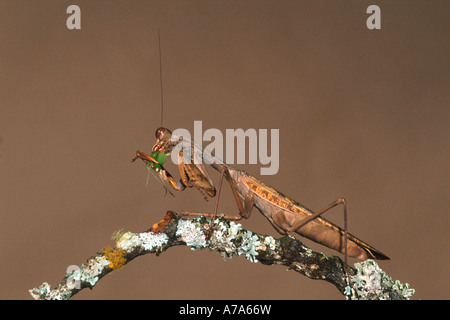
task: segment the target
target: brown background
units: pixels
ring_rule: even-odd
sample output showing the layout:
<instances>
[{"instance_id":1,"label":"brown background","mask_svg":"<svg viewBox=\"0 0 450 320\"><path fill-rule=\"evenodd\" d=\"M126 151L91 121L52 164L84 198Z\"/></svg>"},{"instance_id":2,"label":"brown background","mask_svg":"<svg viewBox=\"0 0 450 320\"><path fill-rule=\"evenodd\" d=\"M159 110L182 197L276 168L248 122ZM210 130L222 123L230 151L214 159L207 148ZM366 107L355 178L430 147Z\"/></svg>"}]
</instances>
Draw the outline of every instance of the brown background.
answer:
<instances>
[{"instance_id":1,"label":"brown background","mask_svg":"<svg viewBox=\"0 0 450 320\"><path fill-rule=\"evenodd\" d=\"M160 88L157 28L161 30L163 59L164 123L165 127L193 129L193 120L203 120L203 128L280 129L280 167L279 174L261 179L312 209L319 209L342 195L349 201L349 230L392 257L379 265L392 277L411 284L418 299L448 299L449 205L449 10L448 1L176 1L0 1L0 177L1 243L0 299L31 299L27 290L46 282L56 286L69 265L79 265L106 245L112 245L111 234L118 229L140 232L159 220L167 209L213 210L214 201L205 202L198 192L191 189L168 198L153 178L146 188L146 168L130 162L138 145L147 152L154 143L154 131L160 124ZM80 299L343 299L336 289L326 282L310 280L280 266L252 264L242 257L225 262L215 253L178 247L158 256L143 256L99 282L93 291L85 290L73 298ZM366 8L375 2L382 8L382 30L369 31L366 27ZM257 210L243 225L250 230L279 236ZM66 7L75 3L82 9L82 30L70 31L66 28ZM237 212L229 187L225 187L219 210L231 213ZM341 224L341 209L326 214L328 218ZM245 165L240 167L259 177L259 165ZM331 253L321 246L304 241L316 250ZM217 185L219 176L210 170ZM167 169L177 173L172 164Z\"/></svg>"}]
</instances>

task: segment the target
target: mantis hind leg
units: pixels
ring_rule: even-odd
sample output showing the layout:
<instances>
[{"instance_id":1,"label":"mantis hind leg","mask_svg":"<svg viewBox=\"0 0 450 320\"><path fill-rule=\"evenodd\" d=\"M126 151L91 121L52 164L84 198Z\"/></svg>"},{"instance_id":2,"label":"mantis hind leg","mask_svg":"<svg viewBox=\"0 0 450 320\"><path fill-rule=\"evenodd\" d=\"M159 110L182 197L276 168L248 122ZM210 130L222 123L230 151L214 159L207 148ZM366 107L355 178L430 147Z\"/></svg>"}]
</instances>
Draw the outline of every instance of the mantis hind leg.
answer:
<instances>
[{"instance_id":1,"label":"mantis hind leg","mask_svg":"<svg viewBox=\"0 0 450 320\"><path fill-rule=\"evenodd\" d=\"M347 276L348 282L350 285L352 284L349 273L347 267L348 256L347 249L348 238L347 221L347 204L345 198L339 198L324 208L320 210L315 212L310 216L295 223L290 227L283 228L289 232L293 232L299 230L303 226L322 215L324 213L336 206L342 203L344 211L344 263L343 267L344 271ZM279 226L286 226L286 219L283 211L279 211L274 215L274 219Z\"/></svg>"}]
</instances>

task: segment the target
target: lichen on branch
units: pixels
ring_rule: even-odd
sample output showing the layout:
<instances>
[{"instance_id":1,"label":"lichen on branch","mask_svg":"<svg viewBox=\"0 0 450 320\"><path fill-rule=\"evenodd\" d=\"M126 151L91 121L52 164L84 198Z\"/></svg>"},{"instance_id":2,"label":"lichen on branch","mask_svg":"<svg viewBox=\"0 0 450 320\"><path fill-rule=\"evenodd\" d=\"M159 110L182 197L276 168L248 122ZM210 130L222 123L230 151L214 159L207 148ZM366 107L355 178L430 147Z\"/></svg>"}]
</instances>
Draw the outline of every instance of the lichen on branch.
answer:
<instances>
[{"instance_id":1,"label":"lichen on branch","mask_svg":"<svg viewBox=\"0 0 450 320\"><path fill-rule=\"evenodd\" d=\"M246 230L239 224L230 221L221 216L214 220L212 224L210 220L202 216L194 219L180 219L173 211L168 211L165 216L160 222L153 225L151 229L139 233L127 232L119 232L114 234L115 248L107 247L88 260L78 268L72 269L66 273L62 281L53 289L45 281L41 286L28 290L34 299L45 300L66 300L85 288L93 288L99 280L109 273L124 266L135 258L150 253L158 255L171 247L183 245L187 246L194 250L201 250L207 248L221 255L223 259L230 259L234 256L243 256L253 263L261 263L265 265L283 265L311 279L324 280L331 283L348 299L409 299L415 291L407 284L403 285L398 281L393 282L391 278L384 273L372 259L355 265L356 269L347 266L351 280L349 284L342 260L336 256L328 257L322 253L316 252L305 246L296 238L289 236L284 236L278 239Z\"/></svg>"}]
</instances>

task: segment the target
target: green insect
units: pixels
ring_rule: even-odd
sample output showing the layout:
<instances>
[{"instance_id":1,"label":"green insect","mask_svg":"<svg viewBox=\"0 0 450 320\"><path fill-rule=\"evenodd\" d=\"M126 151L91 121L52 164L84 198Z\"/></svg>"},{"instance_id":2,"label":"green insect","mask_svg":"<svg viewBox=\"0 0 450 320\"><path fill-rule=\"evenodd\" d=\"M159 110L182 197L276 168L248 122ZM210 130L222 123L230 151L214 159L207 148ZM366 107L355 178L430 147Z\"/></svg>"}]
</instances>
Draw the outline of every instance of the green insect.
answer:
<instances>
[{"instance_id":1,"label":"green insect","mask_svg":"<svg viewBox=\"0 0 450 320\"><path fill-rule=\"evenodd\" d=\"M148 171L147 179L146 184L148 187L149 178L151 173L161 184L165 190L165 196L168 193L173 196L175 196L166 185L164 181L169 181L170 184L173 179L169 172L165 169L163 165L168 155L157 151L153 152L149 155L137 149L136 153L136 157L131 161L133 162L139 158L143 160L146 164Z\"/></svg>"}]
</instances>

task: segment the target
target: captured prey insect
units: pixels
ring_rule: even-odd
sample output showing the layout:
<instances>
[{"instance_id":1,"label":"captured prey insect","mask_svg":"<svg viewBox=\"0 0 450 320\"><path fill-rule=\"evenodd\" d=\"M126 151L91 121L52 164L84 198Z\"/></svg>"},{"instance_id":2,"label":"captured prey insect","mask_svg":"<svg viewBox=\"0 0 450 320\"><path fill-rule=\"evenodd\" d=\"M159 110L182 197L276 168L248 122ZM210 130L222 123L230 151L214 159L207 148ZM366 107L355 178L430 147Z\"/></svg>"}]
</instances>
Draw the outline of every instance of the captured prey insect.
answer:
<instances>
[{"instance_id":1,"label":"captured prey insect","mask_svg":"<svg viewBox=\"0 0 450 320\"><path fill-rule=\"evenodd\" d=\"M164 153L154 152L150 155L147 154L139 150L136 151L137 156L131 161L134 162L139 158L143 160L146 164L148 170L147 185L150 173L159 181L164 188L167 195L167 193L174 196L170 189L165 185L165 181L174 181L170 174L163 166L167 156ZM155 171L158 175L154 174Z\"/></svg>"},{"instance_id":2,"label":"captured prey insect","mask_svg":"<svg viewBox=\"0 0 450 320\"><path fill-rule=\"evenodd\" d=\"M200 146L192 145L192 157L202 157L208 164L221 173L219 192L223 177L228 180L239 210L239 216L235 216L234 220L246 219L250 217L251 212L254 206L264 215L278 232L283 235L289 232L294 232L313 241L340 252L345 255L345 263L348 256L361 260L372 259L386 260L390 259L377 249L347 232L346 220L347 206L345 199L340 198L319 211L314 211L309 209L273 188L260 181L246 172L232 167L213 157L207 160ZM175 190L184 190L186 186L195 187L206 192L209 196L214 197L216 192L211 179L202 164L188 163L184 163L185 156L180 149L178 156L178 165L181 177L180 182L176 183L166 171L161 170L163 179L167 180ZM135 159L140 158L148 163L152 163L156 166L160 165L157 158L159 154L169 155L174 147L183 140L172 137L172 133L168 128L157 128L156 135L157 140L152 149L152 157L138 150ZM321 217L323 213L340 204L344 207L344 229ZM189 215L202 215L215 217L217 212L217 200L214 215L202 213L188 212Z\"/></svg>"}]
</instances>

